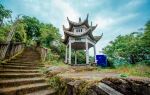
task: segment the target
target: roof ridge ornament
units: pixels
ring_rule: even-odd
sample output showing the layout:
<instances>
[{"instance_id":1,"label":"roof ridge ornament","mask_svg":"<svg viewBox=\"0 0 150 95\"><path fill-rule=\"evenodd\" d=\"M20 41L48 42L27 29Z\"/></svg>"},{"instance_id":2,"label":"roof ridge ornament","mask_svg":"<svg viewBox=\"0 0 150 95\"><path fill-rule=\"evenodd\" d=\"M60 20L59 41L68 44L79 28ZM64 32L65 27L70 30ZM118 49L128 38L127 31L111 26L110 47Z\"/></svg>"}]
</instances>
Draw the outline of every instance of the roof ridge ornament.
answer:
<instances>
[{"instance_id":1,"label":"roof ridge ornament","mask_svg":"<svg viewBox=\"0 0 150 95\"><path fill-rule=\"evenodd\" d=\"M79 23L81 23L81 17L79 17Z\"/></svg>"},{"instance_id":2,"label":"roof ridge ornament","mask_svg":"<svg viewBox=\"0 0 150 95\"><path fill-rule=\"evenodd\" d=\"M88 12L86 19L88 22L89 14Z\"/></svg>"}]
</instances>

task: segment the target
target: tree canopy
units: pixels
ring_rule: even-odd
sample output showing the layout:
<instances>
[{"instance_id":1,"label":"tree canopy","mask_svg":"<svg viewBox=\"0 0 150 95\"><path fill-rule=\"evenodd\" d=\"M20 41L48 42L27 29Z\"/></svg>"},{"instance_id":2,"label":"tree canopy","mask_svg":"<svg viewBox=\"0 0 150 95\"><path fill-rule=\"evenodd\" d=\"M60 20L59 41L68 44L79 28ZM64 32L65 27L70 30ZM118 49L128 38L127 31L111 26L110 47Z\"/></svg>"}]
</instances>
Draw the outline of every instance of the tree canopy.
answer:
<instances>
[{"instance_id":1,"label":"tree canopy","mask_svg":"<svg viewBox=\"0 0 150 95\"><path fill-rule=\"evenodd\" d=\"M145 61L150 61L150 22L149 20L145 26L144 33L142 32L134 32L123 36L119 35L115 40L110 42L110 44L103 49L103 51L106 55L107 54L109 62L110 63L114 65L124 64L126 63L130 63L134 64L138 62L144 61L147 60Z\"/></svg>"},{"instance_id":2,"label":"tree canopy","mask_svg":"<svg viewBox=\"0 0 150 95\"><path fill-rule=\"evenodd\" d=\"M4 8L4 7L1 3L0 5L0 26L2 26L4 19L7 18L11 17L11 11Z\"/></svg>"}]
</instances>

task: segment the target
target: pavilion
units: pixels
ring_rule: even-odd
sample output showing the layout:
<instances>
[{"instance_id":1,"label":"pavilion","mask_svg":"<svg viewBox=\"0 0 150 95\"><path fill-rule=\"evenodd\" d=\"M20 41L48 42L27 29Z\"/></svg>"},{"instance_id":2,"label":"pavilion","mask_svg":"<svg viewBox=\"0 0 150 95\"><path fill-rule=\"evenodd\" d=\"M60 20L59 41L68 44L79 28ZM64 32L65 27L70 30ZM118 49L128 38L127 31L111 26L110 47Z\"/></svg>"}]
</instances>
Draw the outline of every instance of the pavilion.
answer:
<instances>
[{"instance_id":1,"label":"pavilion","mask_svg":"<svg viewBox=\"0 0 150 95\"><path fill-rule=\"evenodd\" d=\"M71 59L71 54L72 48L75 52L75 63L74 63L75 65L79 63L77 63L77 58L76 51L79 50L85 50L86 52L86 64L88 65L90 63L89 60L89 48L93 47L94 49L94 60L95 60L94 62L96 63L96 51L95 44L101 39L103 34L100 36L93 36L92 32L94 31L97 26L98 25L92 26L92 21L90 26L89 24L88 21L88 14L86 18L84 21L81 21L81 18L79 18L79 22L74 22L70 20L69 20L68 16L67 19L69 24L69 28L66 28L63 24L63 29L65 38L64 38L63 42L66 46L66 52L65 59L65 63L72 64Z\"/></svg>"}]
</instances>

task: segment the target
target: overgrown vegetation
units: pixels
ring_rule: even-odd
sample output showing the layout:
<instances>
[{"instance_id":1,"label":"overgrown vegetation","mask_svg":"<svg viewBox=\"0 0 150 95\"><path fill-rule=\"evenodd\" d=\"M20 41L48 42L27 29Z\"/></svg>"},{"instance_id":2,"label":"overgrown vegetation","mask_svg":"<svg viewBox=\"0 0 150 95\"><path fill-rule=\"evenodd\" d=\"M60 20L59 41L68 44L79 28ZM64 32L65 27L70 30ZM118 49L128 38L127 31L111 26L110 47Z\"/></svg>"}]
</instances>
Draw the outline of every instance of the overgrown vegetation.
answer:
<instances>
[{"instance_id":1,"label":"overgrown vegetation","mask_svg":"<svg viewBox=\"0 0 150 95\"><path fill-rule=\"evenodd\" d=\"M122 36L120 35L113 41L111 41L109 45L104 48L103 51L108 57L108 62L110 66L116 66L126 64L132 64L141 63L139 62L143 63L147 63L147 65L150 65L150 21L148 21L145 26L144 31L145 32L133 32L133 33Z\"/></svg>"},{"instance_id":2,"label":"overgrown vegetation","mask_svg":"<svg viewBox=\"0 0 150 95\"><path fill-rule=\"evenodd\" d=\"M148 65L144 63L139 63L135 64L126 64L119 66L115 68L105 67L107 68L102 68L98 67L97 70L104 73L113 73L111 74L115 73L120 75L117 77L128 77L132 76L145 77L149 77L150 79L150 72L149 74L150 70L150 66L146 66Z\"/></svg>"},{"instance_id":3,"label":"overgrown vegetation","mask_svg":"<svg viewBox=\"0 0 150 95\"><path fill-rule=\"evenodd\" d=\"M88 81L88 82L84 80L67 78L63 78L56 76L54 76L48 79L48 81L49 85L57 91L57 95L68 95L70 93L71 95L71 93L79 95L87 95L87 93L91 86L97 85L95 84L99 81Z\"/></svg>"}]
</instances>

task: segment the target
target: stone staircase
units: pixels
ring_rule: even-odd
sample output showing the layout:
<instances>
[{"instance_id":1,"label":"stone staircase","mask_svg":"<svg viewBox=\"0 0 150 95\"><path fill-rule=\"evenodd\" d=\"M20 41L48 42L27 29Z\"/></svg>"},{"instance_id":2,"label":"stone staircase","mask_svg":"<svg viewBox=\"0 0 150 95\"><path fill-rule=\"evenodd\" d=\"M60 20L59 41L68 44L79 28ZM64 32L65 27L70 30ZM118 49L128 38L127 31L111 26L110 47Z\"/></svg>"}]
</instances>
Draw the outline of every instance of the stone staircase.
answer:
<instances>
[{"instance_id":1,"label":"stone staircase","mask_svg":"<svg viewBox=\"0 0 150 95\"><path fill-rule=\"evenodd\" d=\"M56 95L56 93L54 89L50 89L48 84L46 82L42 75L39 71L39 67L41 67L44 65L40 64L39 58L40 60L40 56L37 52L30 48L26 48L22 54L13 59L6 63L1 64L0 67L0 95Z\"/></svg>"}]
</instances>

